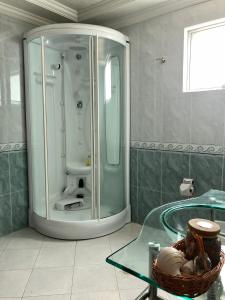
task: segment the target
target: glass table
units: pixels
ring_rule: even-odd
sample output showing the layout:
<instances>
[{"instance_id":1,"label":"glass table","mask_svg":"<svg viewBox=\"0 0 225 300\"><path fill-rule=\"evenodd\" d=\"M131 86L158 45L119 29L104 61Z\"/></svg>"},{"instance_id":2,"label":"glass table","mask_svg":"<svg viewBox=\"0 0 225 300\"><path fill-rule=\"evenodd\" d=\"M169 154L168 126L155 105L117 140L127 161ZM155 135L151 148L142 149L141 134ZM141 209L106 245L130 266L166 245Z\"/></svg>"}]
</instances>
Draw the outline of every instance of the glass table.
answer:
<instances>
[{"instance_id":1,"label":"glass table","mask_svg":"<svg viewBox=\"0 0 225 300\"><path fill-rule=\"evenodd\" d=\"M146 217L141 231L138 238L109 256L106 260L108 263L148 283L149 287L135 300L154 299L193 299L188 297L172 295L168 294L163 297L158 295L164 292L157 283L151 276L152 256L152 246L159 244L161 248L170 245L182 239L186 234L187 223L189 219L198 218L210 219L219 223L221 227L221 232L220 237L225 251L225 192L214 190L210 191L198 197L170 203L159 207L151 211ZM225 266L223 268L220 276L207 293L194 299L203 300L225 300Z\"/></svg>"}]
</instances>

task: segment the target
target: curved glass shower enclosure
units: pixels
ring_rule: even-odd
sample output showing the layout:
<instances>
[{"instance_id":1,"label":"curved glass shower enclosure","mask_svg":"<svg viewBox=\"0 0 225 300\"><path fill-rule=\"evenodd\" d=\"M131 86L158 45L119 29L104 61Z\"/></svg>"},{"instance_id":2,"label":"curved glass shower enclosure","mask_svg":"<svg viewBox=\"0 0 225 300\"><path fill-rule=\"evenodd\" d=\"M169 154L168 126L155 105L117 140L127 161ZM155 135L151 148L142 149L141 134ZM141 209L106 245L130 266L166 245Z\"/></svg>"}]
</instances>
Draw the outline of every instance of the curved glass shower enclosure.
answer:
<instances>
[{"instance_id":1,"label":"curved glass shower enclosure","mask_svg":"<svg viewBox=\"0 0 225 300\"><path fill-rule=\"evenodd\" d=\"M120 228L130 220L129 190L129 43L127 37L114 30L99 26L80 24L56 24L37 28L27 33L24 40L26 75L26 98L30 199L30 225L46 235L64 239L85 239L104 235L112 232Z\"/></svg>"}]
</instances>

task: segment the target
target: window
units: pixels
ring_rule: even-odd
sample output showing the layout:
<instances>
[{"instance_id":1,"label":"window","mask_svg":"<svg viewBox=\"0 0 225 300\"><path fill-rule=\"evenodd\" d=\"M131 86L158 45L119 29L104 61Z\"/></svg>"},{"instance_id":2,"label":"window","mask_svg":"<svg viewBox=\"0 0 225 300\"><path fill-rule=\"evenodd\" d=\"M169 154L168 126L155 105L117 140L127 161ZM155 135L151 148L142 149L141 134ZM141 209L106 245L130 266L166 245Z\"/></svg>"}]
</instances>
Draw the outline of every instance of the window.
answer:
<instances>
[{"instance_id":1,"label":"window","mask_svg":"<svg viewBox=\"0 0 225 300\"><path fill-rule=\"evenodd\" d=\"M15 104L19 104L21 100L21 96L20 83L20 74L18 73L14 73L10 74L10 87L11 99L11 103Z\"/></svg>"},{"instance_id":2,"label":"window","mask_svg":"<svg viewBox=\"0 0 225 300\"><path fill-rule=\"evenodd\" d=\"M188 92L210 90L221 89L225 89L225 18L213 21L186 28L184 33L184 63L183 86L183 91Z\"/></svg>"}]
</instances>

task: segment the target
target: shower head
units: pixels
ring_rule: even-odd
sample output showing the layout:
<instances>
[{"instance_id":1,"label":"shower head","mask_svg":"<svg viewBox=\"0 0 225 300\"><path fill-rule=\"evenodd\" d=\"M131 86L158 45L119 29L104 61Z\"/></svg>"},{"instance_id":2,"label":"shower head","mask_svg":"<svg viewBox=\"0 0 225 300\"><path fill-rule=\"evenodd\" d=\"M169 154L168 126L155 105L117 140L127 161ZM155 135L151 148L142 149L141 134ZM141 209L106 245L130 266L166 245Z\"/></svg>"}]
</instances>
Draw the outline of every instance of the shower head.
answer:
<instances>
[{"instance_id":1,"label":"shower head","mask_svg":"<svg viewBox=\"0 0 225 300\"><path fill-rule=\"evenodd\" d=\"M71 46L69 49L76 52L79 52L87 50L87 48L86 47L78 46ZM82 58L82 55L79 53L76 54L76 59L79 60Z\"/></svg>"}]
</instances>

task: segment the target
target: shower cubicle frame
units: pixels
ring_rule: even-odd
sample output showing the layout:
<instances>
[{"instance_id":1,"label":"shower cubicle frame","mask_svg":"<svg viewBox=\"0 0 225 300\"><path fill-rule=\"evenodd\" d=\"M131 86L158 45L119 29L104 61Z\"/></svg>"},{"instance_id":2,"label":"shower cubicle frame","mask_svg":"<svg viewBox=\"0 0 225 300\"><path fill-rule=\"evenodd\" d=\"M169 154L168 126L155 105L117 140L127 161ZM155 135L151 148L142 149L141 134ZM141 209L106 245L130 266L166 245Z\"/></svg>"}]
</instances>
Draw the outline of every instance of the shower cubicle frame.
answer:
<instances>
[{"instance_id":1,"label":"shower cubicle frame","mask_svg":"<svg viewBox=\"0 0 225 300\"><path fill-rule=\"evenodd\" d=\"M82 24L64 23L66 24L57 24L42 26L32 30L24 36L25 83L26 103L27 136L29 184L29 225L42 233L56 238L67 239L85 239L97 237L105 235L117 230L130 221L129 168L130 119L130 56L129 41L126 36L115 30L101 26ZM45 79L45 68L44 37L50 37L58 35L88 35L90 38L91 48L90 55L91 107L91 121L92 131L95 132L95 139L92 138L92 171L92 213L91 220L79 221L62 221L49 219L48 208L48 166L47 162L48 156L46 143L47 137L47 122L45 110L46 110ZM99 113L97 120L93 117L98 110L98 105L99 93L98 86L99 82L98 65L98 38L100 37L115 41L125 46L125 58L123 63L125 67L124 77L124 100L123 98L125 138L124 144L125 148L125 188L126 206L124 210L114 215L100 219L100 171L99 130ZM33 209L32 168L32 158L31 135L31 130L30 123L31 113L29 97L29 72L28 43L36 38L41 38L41 44L42 80L43 106L44 132L45 187L46 186L45 192L46 218L42 217L35 213Z\"/></svg>"}]
</instances>

